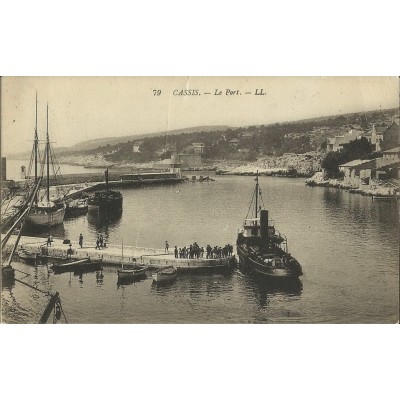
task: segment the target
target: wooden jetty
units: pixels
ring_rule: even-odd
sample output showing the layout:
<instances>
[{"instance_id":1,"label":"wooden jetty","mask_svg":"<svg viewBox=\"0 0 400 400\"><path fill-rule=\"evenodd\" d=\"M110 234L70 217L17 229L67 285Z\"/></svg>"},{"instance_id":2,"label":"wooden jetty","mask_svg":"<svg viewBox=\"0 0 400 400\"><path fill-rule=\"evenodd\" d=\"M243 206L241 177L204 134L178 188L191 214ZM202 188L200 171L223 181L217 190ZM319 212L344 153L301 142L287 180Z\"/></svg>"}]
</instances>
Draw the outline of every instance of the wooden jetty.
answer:
<instances>
[{"instance_id":1,"label":"wooden jetty","mask_svg":"<svg viewBox=\"0 0 400 400\"><path fill-rule=\"evenodd\" d=\"M218 269L223 268L227 268L235 264L236 258L234 256L212 259L201 258L197 259L175 258L173 252L167 254L164 249L160 249L130 246L124 245L124 265L135 265L139 263L157 269L163 266L171 265L181 270ZM121 245L108 245L99 249L95 249L96 245L94 242L88 242L84 241L83 248L80 247L77 241L71 241L72 258L85 258L90 257L91 261L100 260L105 264L120 266L122 261L122 252ZM69 242L65 244L63 239L53 238L51 245L47 246L47 238L23 236L22 235L18 246L18 250L24 249L30 251L34 251L42 253L42 248L46 248L45 252L50 257L58 258L67 256L67 251L70 249ZM13 235L3 250L6 252L10 251L15 240Z\"/></svg>"}]
</instances>

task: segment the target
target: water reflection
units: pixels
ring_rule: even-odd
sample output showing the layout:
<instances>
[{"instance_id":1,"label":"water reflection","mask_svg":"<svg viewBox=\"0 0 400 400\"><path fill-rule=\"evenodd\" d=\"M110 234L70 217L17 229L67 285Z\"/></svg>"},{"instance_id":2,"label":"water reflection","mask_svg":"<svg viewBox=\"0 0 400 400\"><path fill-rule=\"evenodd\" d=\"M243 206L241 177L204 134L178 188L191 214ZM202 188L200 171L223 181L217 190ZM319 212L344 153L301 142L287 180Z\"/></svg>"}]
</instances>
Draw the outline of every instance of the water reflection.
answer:
<instances>
[{"instance_id":1,"label":"water reflection","mask_svg":"<svg viewBox=\"0 0 400 400\"><path fill-rule=\"evenodd\" d=\"M192 299L196 299L204 297L214 298L225 295L227 293L233 291L233 283L232 278L233 274L232 272L226 273L203 271L203 273L193 271L186 271L180 273L174 287L178 292L187 294ZM160 291L161 293L163 289L161 286ZM153 287L157 290L157 285Z\"/></svg>"},{"instance_id":2,"label":"water reflection","mask_svg":"<svg viewBox=\"0 0 400 400\"><path fill-rule=\"evenodd\" d=\"M123 287L135 284L147 279L147 276L145 275L141 275L143 276L132 276L122 277L118 277L117 282L117 288L122 287Z\"/></svg>"},{"instance_id":3,"label":"water reflection","mask_svg":"<svg viewBox=\"0 0 400 400\"><path fill-rule=\"evenodd\" d=\"M95 230L99 233L105 232L107 234L108 229L116 227L119 225L122 215L122 209L118 209L114 210L107 210L107 212L95 212L97 211L88 212L87 217L88 222L90 227Z\"/></svg>"},{"instance_id":4,"label":"water reflection","mask_svg":"<svg viewBox=\"0 0 400 400\"><path fill-rule=\"evenodd\" d=\"M151 291L156 291L154 292L158 295L165 295L172 290L173 290L176 284L177 280L177 278L176 278L172 280L160 281L155 281L153 280L151 287Z\"/></svg>"},{"instance_id":5,"label":"water reflection","mask_svg":"<svg viewBox=\"0 0 400 400\"><path fill-rule=\"evenodd\" d=\"M103 283L104 275L102 271L97 271L96 274L96 282L98 285L102 285Z\"/></svg>"},{"instance_id":6,"label":"water reflection","mask_svg":"<svg viewBox=\"0 0 400 400\"><path fill-rule=\"evenodd\" d=\"M26 236L30 236L47 237L48 235L52 235L53 237L57 237L61 238L66 236L65 228L63 223L60 224L52 226L46 226L24 225L22 232L22 234Z\"/></svg>"},{"instance_id":7,"label":"water reflection","mask_svg":"<svg viewBox=\"0 0 400 400\"><path fill-rule=\"evenodd\" d=\"M287 298L292 297L300 297L303 289L303 283L299 278L285 282L274 282L253 273L253 274L241 264L240 267L239 277L240 277L244 287L243 288L247 296L249 296L252 300L254 299L259 308L263 309L267 308L272 298L280 295Z\"/></svg>"}]
</instances>

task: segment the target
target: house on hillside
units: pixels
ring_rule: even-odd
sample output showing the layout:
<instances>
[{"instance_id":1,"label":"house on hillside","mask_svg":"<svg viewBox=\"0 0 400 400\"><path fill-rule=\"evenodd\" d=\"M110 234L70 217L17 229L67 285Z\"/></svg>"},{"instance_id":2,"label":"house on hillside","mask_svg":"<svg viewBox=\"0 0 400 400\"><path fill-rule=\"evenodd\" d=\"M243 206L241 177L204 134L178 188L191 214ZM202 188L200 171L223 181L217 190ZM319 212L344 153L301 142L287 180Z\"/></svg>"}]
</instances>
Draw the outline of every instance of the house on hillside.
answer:
<instances>
[{"instance_id":1,"label":"house on hillside","mask_svg":"<svg viewBox=\"0 0 400 400\"><path fill-rule=\"evenodd\" d=\"M395 148L388 150L384 151L383 154L383 159L393 161L391 162L396 162L400 160L400 147L395 147Z\"/></svg>"},{"instance_id":2,"label":"house on hillside","mask_svg":"<svg viewBox=\"0 0 400 400\"><path fill-rule=\"evenodd\" d=\"M400 145L400 134L399 125L396 124L396 122L392 122L389 126L377 126L376 127L374 123L371 130L365 135L369 142L375 146L375 151L389 150Z\"/></svg>"},{"instance_id":3,"label":"house on hillside","mask_svg":"<svg viewBox=\"0 0 400 400\"><path fill-rule=\"evenodd\" d=\"M241 133L240 136L242 139L252 139L254 136L254 132L251 132L248 131Z\"/></svg>"},{"instance_id":4,"label":"house on hillside","mask_svg":"<svg viewBox=\"0 0 400 400\"><path fill-rule=\"evenodd\" d=\"M195 154L199 154L200 155L204 153L205 149L205 144L202 142L198 142L200 143L192 143L192 144L194 151Z\"/></svg>"},{"instance_id":5,"label":"house on hillside","mask_svg":"<svg viewBox=\"0 0 400 400\"><path fill-rule=\"evenodd\" d=\"M364 132L362 130L350 129L348 132L342 135L338 135L333 138L328 138L327 141L327 152L332 152L330 151L339 152L343 149L343 145L346 144L350 143L352 141L359 139L363 136Z\"/></svg>"},{"instance_id":6,"label":"house on hillside","mask_svg":"<svg viewBox=\"0 0 400 400\"><path fill-rule=\"evenodd\" d=\"M344 173L344 182L346 185L350 185L354 187L358 187L363 184L369 184L369 180L371 179L373 170L376 170L377 166L376 159L370 160L354 160L339 166L339 170Z\"/></svg>"},{"instance_id":7,"label":"house on hillside","mask_svg":"<svg viewBox=\"0 0 400 400\"><path fill-rule=\"evenodd\" d=\"M202 166L202 158L200 154L188 154L180 153L179 155L179 159L181 163L181 167L186 169L189 168L197 168Z\"/></svg>"}]
</instances>

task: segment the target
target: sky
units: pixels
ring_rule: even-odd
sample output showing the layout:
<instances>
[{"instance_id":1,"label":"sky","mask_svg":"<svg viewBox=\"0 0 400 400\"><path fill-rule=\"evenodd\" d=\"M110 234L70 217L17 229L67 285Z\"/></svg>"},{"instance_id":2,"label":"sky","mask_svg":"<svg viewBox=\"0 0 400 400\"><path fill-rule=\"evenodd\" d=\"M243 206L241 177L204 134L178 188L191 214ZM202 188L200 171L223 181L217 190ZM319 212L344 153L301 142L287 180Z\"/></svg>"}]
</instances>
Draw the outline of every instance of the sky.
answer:
<instances>
[{"instance_id":1,"label":"sky","mask_svg":"<svg viewBox=\"0 0 400 400\"><path fill-rule=\"evenodd\" d=\"M99 138L151 133L196 126L217 125L226 125L234 127L289 121L328 115L399 107L399 81L397 77L4 77L1 82L1 138L2 156L31 150L35 125L35 95L38 94L38 130L40 138L44 138L46 130L46 104L49 103L49 134L54 147L69 146L84 141ZM182 90L197 90L200 95L181 96ZM255 95L255 90L262 91L266 95Z\"/></svg>"}]
</instances>

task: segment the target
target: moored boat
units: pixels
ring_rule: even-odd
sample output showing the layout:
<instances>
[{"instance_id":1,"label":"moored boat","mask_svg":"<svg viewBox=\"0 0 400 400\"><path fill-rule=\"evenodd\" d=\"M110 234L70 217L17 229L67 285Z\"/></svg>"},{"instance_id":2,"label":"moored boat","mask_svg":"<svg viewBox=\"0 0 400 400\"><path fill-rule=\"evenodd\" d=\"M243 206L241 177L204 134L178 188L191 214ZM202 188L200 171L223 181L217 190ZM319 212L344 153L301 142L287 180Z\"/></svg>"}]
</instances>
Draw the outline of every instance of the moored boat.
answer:
<instances>
[{"instance_id":1,"label":"moored boat","mask_svg":"<svg viewBox=\"0 0 400 400\"><path fill-rule=\"evenodd\" d=\"M139 264L140 265L132 265L128 267L124 266L124 254L123 249L124 251L123 240L122 242L122 246L121 250L122 254L121 269L120 267L117 271L118 276L118 280L129 279L134 278L141 277L146 275L146 271L148 268L147 266Z\"/></svg>"},{"instance_id":2,"label":"moored boat","mask_svg":"<svg viewBox=\"0 0 400 400\"><path fill-rule=\"evenodd\" d=\"M259 200L262 200L257 173L256 180L256 188L253 194L249 212L254 202L254 212L251 218L246 217L243 226L238 230L237 245L237 252L241 264L259 276L267 279L272 282L289 282L297 279L303 274L301 265L288 251L287 238L277 230L269 219L268 214L268 210L259 208Z\"/></svg>"},{"instance_id":3,"label":"moored boat","mask_svg":"<svg viewBox=\"0 0 400 400\"><path fill-rule=\"evenodd\" d=\"M89 257L84 259L76 260L66 260L63 262L56 264L52 264L51 269L57 274L65 272L79 272L79 273L92 271L96 271L101 269L101 260L91 260Z\"/></svg>"},{"instance_id":4,"label":"moored boat","mask_svg":"<svg viewBox=\"0 0 400 400\"><path fill-rule=\"evenodd\" d=\"M65 217L71 217L86 214L88 210L88 206L87 201L86 199L79 199L68 202L66 205L66 208Z\"/></svg>"},{"instance_id":5,"label":"moored boat","mask_svg":"<svg viewBox=\"0 0 400 400\"><path fill-rule=\"evenodd\" d=\"M96 192L91 196L87 199L88 211L96 211L100 212L105 211L110 211L115 212L122 209L123 198L120 192L110 190L108 186L108 168L105 172L106 187L106 191Z\"/></svg>"},{"instance_id":6,"label":"moored boat","mask_svg":"<svg viewBox=\"0 0 400 400\"><path fill-rule=\"evenodd\" d=\"M40 254L36 252L32 252L24 249L22 249L17 253L19 258L27 262L31 262L35 263L36 262L38 257Z\"/></svg>"},{"instance_id":7,"label":"moored boat","mask_svg":"<svg viewBox=\"0 0 400 400\"><path fill-rule=\"evenodd\" d=\"M387 201L396 200L397 196L395 195L373 195L372 198L375 202L375 200L382 201Z\"/></svg>"},{"instance_id":8,"label":"moored boat","mask_svg":"<svg viewBox=\"0 0 400 400\"><path fill-rule=\"evenodd\" d=\"M117 270L119 280L120 279L136 277L141 277L145 275L146 275L146 271L148 267L144 265L139 265L135 266L131 266L127 267L122 266L121 268Z\"/></svg>"},{"instance_id":9,"label":"moored boat","mask_svg":"<svg viewBox=\"0 0 400 400\"><path fill-rule=\"evenodd\" d=\"M152 274L152 277L155 282L160 282L171 281L177 278L178 270L173 266L166 266L168 267L161 268L156 271Z\"/></svg>"},{"instance_id":10,"label":"moored boat","mask_svg":"<svg viewBox=\"0 0 400 400\"><path fill-rule=\"evenodd\" d=\"M66 205L59 199L56 201L50 201L50 161L54 159L51 154L48 124L48 105L47 107L47 123L46 144L45 159L47 170L46 201L37 202L37 196L35 199L35 203L26 219L26 223L32 225L39 227L49 227L60 224L64 221ZM39 142L37 131L37 98L36 101L36 122L34 144L33 151L35 171L35 185L38 181L38 156L39 150L38 146ZM55 170L53 165L53 170L55 175Z\"/></svg>"},{"instance_id":11,"label":"moored boat","mask_svg":"<svg viewBox=\"0 0 400 400\"><path fill-rule=\"evenodd\" d=\"M31 225L49 227L63 223L63 222L65 216L66 208L64 204L60 203L59 204L50 201L46 202L41 202L36 204L32 209L29 215L26 219L26 222Z\"/></svg>"}]
</instances>

